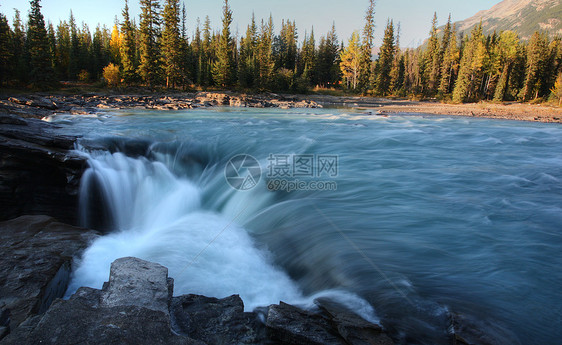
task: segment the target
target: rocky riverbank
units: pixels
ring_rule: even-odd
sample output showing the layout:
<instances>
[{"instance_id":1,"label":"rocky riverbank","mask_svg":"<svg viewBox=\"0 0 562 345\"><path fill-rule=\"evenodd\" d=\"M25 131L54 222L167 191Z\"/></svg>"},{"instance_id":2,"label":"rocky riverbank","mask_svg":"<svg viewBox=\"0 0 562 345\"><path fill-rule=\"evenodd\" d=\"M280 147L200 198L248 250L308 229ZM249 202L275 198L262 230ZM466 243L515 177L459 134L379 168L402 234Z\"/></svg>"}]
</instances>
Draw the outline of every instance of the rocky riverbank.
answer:
<instances>
[{"instance_id":1,"label":"rocky riverbank","mask_svg":"<svg viewBox=\"0 0 562 345\"><path fill-rule=\"evenodd\" d=\"M116 260L112 265L109 280L101 290L82 287L68 300L56 299L45 312L35 308L35 313L13 313L13 303L4 308L14 319L10 324L11 333L4 328L5 337L0 344L76 344L80 343L97 344L199 344L332 344L336 345L357 344L389 345L394 343L383 331L380 325L370 323L343 307L326 300L317 300L317 310L308 311L281 302L253 312L245 312L242 300L236 295L220 299L196 295L173 296L173 279L169 278L167 267L130 257ZM7 296L15 293L9 290ZM22 316L28 316L23 323ZM32 303L27 303L28 310Z\"/></svg>"},{"instance_id":2,"label":"rocky riverbank","mask_svg":"<svg viewBox=\"0 0 562 345\"><path fill-rule=\"evenodd\" d=\"M0 98L0 112L12 113L25 117L42 118L55 113L86 114L92 114L101 109L144 109L167 110L180 110L219 106L266 108L280 108L284 109L295 108L315 108L322 107L319 103L294 96L285 96L273 94L245 95L228 92L200 92L177 95L99 95L93 94L66 96L60 95L42 95L16 96Z\"/></svg>"},{"instance_id":3,"label":"rocky riverbank","mask_svg":"<svg viewBox=\"0 0 562 345\"><path fill-rule=\"evenodd\" d=\"M452 104L427 101L414 101L398 99L377 98L369 97L347 97L319 95L295 96L298 99L309 99L326 107L342 107L363 108L379 115L390 115L398 113L415 113L452 116L462 116L525 121L551 123L562 123L562 108L548 105L540 104L516 103L517 102L505 103L497 103L487 102L460 104Z\"/></svg>"}]
</instances>

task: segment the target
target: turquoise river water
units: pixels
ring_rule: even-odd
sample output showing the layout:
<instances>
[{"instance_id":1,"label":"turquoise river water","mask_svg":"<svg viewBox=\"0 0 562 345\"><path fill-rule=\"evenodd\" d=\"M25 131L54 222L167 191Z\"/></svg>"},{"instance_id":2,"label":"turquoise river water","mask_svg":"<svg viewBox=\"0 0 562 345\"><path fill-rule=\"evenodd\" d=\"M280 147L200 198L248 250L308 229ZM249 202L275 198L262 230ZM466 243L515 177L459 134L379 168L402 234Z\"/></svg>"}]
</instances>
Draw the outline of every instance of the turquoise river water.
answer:
<instances>
[{"instance_id":1,"label":"turquoise river water","mask_svg":"<svg viewBox=\"0 0 562 345\"><path fill-rule=\"evenodd\" d=\"M109 264L118 257L135 256L166 265L175 281L175 294L196 293L218 297L240 294L248 310L282 301L313 308L315 298L322 296L338 301L372 321L379 321L398 342L408 344L449 344L453 317L488 335L494 342L509 344L557 344L562 338L562 125L466 118L399 114L387 117L370 116L357 109L284 110L228 108L215 108L173 112L131 110L106 112L90 116L55 115L46 120L62 125L63 130L83 136L77 149L89 158L89 167L81 181L81 218L84 225L107 231L86 252L74 272L69 294L81 285L99 288L109 275Z\"/></svg>"}]
</instances>

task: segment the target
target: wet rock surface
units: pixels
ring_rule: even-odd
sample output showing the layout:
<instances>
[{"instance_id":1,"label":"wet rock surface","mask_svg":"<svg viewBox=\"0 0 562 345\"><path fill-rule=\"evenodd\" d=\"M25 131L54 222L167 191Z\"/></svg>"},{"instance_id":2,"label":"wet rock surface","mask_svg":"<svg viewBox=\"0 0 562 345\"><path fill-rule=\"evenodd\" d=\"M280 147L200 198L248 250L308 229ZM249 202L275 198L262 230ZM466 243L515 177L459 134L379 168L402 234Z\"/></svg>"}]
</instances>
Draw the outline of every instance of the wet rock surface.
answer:
<instances>
[{"instance_id":1,"label":"wet rock surface","mask_svg":"<svg viewBox=\"0 0 562 345\"><path fill-rule=\"evenodd\" d=\"M351 312L329 307L329 313L322 306L318 312L306 311L282 302L253 312L245 312L242 300L236 295L221 299L192 295L172 297L172 280L168 277L166 268L157 264L130 257L116 260L112 265L110 279L101 289L81 288L68 300L56 300L43 315L32 316L2 340L0 344L75 344L79 343L100 344L280 344L394 344L377 325L371 324ZM341 332L348 327L350 322L360 337L350 337L348 332ZM366 328L371 334L362 333Z\"/></svg>"},{"instance_id":2,"label":"wet rock surface","mask_svg":"<svg viewBox=\"0 0 562 345\"><path fill-rule=\"evenodd\" d=\"M73 258L79 255L98 234L93 231L75 227L61 223L50 217L44 216L25 216L0 223L0 281L0 338L9 331L14 329L31 316L45 312L54 299L62 297L69 283Z\"/></svg>"},{"instance_id":3,"label":"wet rock surface","mask_svg":"<svg viewBox=\"0 0 562 345\"><path fill-rule=\"evenodd\" d=\"M47 214L67 223L76 224L78 212L78 194L81 175L86 166L86 160L72 151L76 137L61 134L54 125L35 119L24 119L14 115L0 114L0 202L3 206L0 210L0 220L10 219L26 214Z\"/></svg>"}]
</instances>

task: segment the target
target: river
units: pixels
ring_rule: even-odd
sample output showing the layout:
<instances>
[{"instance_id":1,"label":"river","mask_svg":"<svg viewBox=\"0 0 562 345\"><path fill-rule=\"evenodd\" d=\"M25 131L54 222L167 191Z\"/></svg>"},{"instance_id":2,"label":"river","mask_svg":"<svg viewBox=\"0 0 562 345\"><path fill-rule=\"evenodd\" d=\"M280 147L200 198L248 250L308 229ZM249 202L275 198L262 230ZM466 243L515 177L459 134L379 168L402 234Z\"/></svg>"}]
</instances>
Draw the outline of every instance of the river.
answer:
<instances>
[{"instance_id":1,"label":"river","mask_svg":"<svg viewBox=\"0 0 562 345\"><path fill-rule=\"evenodd\" d=\"M107 230L107 234L92 244L73 273L69 294L81 286L100 288L109 275L109 264L118 257L134 256L166 265L175 281L175 294L196 293L219 298L240 293L247 310L282 301L311 307L318 296L326 296L345 304L371 321L380 321L398 342L412 344L447 344L451 317L458 317L505 344L556 344L562 336L562 125L409 114L398 114L387 117L369 115L358 109L283 110L232 108L211 108L179 112L131 110L109 111L90 116L57 115L47 119L70 133L83 136L77 149L89 158L89 168L81 179L81 218L84 226Z\"/></svg>"}]
</instances>

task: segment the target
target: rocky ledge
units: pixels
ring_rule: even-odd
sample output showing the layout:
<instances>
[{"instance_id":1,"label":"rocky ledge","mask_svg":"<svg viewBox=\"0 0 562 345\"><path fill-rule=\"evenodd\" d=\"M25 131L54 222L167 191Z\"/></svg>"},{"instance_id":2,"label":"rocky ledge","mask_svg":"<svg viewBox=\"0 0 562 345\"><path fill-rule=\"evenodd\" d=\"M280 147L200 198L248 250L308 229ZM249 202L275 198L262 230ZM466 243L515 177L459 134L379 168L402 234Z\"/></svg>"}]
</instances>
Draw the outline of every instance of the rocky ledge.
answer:
<instances>
[{"instance_id":1,"label":"rocky ledge","mask_svg":"<svg viewBox=\"0 0 562 345\"><path fill-rule=\"evenodd\" d=\"M68 300L57 299L44 314L30 317L1 341L0 345L19 344L201 344L393 344L392 340L381 330L380 326L370 323L342 307L326 301L317 301L319 309L313 313L281 302L254 312L245 312L242 300L236 295L221 299L192 295L173 297L173 279L169 278L167 267L130 257L116 260L112 265L109 280L101 290L82 287Z\"/></svg>"},{"instance_id":2,"label":"rocky ledge","mask_svg":"<svg viewBox=\"0 0 562 345\"><path fill-rule=\"evenodd\" d=\"M27 214L47 214L67 223L76 224L78 211L78 194L81 175L86 166L86 159L72 151L77 137L60 134L55 125L36 119L25 119L14 115L0 114L0 202L3 206L0 210L0 220L5 220Z\"/></svg>"},{"instance_id":3,"label":"rocky ledge","mask_svg":"<svg viewBox=\"0 0 562 345\"><path fill-rule=\"evenodd\" d=\"M294 96L285 96L274 94L259 94L255 95L239 94L231 92L200 92L169 95L97 95L93 94L66 96L43 96L35 95L12 97L6 97L0 100L0 111L11 113L27 117L41 118L55 113L86 114L94 113L100 109L145 109L168 110L179 110L218 106L248 107L261 108L280 108L284 109L295 108L318 108L322 107L319 103Z\"/></svg>"},{"instance_id":4,"label":"rocky ledge","mask_svg":"<svg viewBox=\"0 0 562 345\"><path fill-rule=\"evenodd\" d=\"M16 329L20 324L33 315L44 313L55 299L63 296L69 282L73 258L79 256L86 247L99 235L97 232L60 223L54 219L46 216L23 216L16 219L0 223L0 279L0 339L12 330Z\"/></svg>"}]
</instances>

